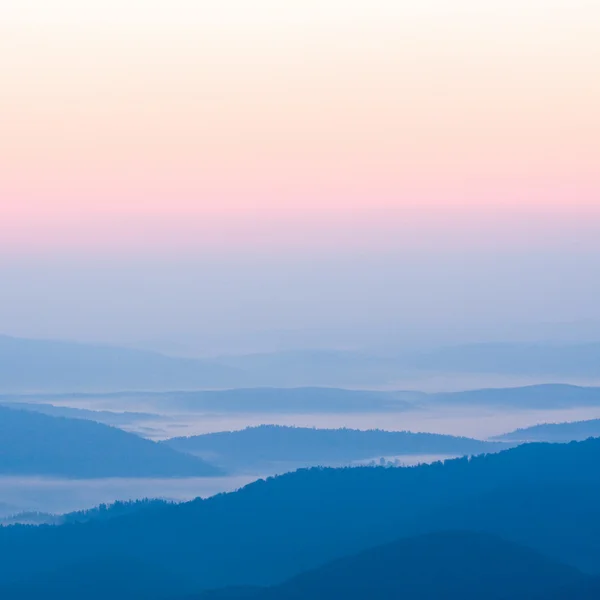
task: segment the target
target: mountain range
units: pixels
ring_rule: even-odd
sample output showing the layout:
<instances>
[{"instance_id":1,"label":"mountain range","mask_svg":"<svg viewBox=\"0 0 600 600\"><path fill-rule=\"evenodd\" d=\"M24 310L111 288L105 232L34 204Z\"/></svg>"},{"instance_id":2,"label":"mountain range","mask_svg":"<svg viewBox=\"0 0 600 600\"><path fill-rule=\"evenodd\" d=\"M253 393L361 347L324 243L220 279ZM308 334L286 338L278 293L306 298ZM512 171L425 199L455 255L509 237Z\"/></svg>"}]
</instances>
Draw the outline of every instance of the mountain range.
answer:
<instances>
[{"instance_id":1,"label":"mountain range","mask_svg":"<svg viewBox=\"0 0 600 600\"><path fill-rule=\"evenodd\" d=\"M343 386L348 387L389 386L412 380L416 376L429 377L433 374L490 374L559 380L563 379L600 380L600 343L560 344L546 343L476 344L382 355L348 350L303 350L234 356L219 356L208 359L169 356L148 350L62 341L38 340L0 336L0 392L113 391L132 389L147 390L173 390L218 389L240 387L269 387Z\"/></svg>"},{"instance_id":2,"label":"mountain range","mask_svg":"<svg viewBox=\"0 0 600 600\"><path fill-rule=\"evenodd\" d=\"M0 589L27 591L28 582L45 581L46 574L54 574L52 586L69 587L81 572L89 582L95 564L107 581L121 581L110 593L115 599L136 597L132 590L146 585L135 568L129 573L123 564L147 565L155 573L174 574L184 587L178 594L185 595L192 586L197 591L240 586L276 586L334 561L405 538L451 531L485 533L540 553L549 559L593 575L600 575L600 514L597 509L600 498L600 438L569 444L526 444L503 452L409 468L386 468L306 469L251 484L238 491L181 504L160 506L153 510L135 512L113 519L52 527L13 526L0 529ZM501 585L494 576L489 586Z\"/></svg>"},{"instance_id":3,"label":"mountain range","mask_svg":"<svg viewBox=\"0 0 600 600\"><path fill-rule=\"evenodd\" d=\"M175 571L168 571L156 565L125 558L97 563L81 563L71 568L47 573L23 585L7 585L0 587L2 600L32 600L42 598L56 598L62 600L79 600L83 588L87 600L102 600L114 596L137 600L325 600L340 598L347 600L481 600L591 600L600 588L600 580L525 547L485 534L466 532L444 532L403 539L365 550L357 554L335 560L270 587L238 586L196 594L185 594L194 585Z\"/></svg>"},{"instance_id":4,"label":"mountain range","mask_svg":"<svg viewBox=\"0 0 600 600\"><path fill-rule=\"evenodd\" d=\"M97 391L131 389L187 389L235 386L246 382L242 373L233 368L203 360L169 357L153 352L126 348L58 341L36 340L0 336L0 391L8 392Z\"/></svg>"},{"instance_id":5,"label":"mountain range","mask_svg":"<svg viewBox=\"0 0 600 600\"><path fill-rule=\"evenodd\" d=\"M152 417L154 413L166 414L173 413L311 414L318 413L366 413L416 411L453 407L477 407L507 410L529 410L556 409L600 406L600 387L586 387L562 384L543 384L508 388L495 388L443 393L428 393L413 391L354 390L350 389L321 387L281 388L264 388L260 387L217 390L173 391L154 392L148 391L126 391L106 393L29 394L25 395L8 394L0 395L0 404L23 402L48 405L57 402L73 406L98 407L110 407L111 411L144 411ZM86 417L85 412L68 416ZM57 409L46 409L54 413Z\"/></svg>"}]
</instances>

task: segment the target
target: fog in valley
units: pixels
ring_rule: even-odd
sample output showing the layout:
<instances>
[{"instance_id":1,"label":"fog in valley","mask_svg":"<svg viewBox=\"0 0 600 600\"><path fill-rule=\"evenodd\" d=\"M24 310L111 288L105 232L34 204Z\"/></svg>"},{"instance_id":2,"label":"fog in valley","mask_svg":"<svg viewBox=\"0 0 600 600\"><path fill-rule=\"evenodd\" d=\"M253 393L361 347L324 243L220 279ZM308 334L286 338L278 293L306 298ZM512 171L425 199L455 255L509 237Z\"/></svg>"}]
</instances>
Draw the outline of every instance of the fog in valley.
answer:
<instances>
[{"instance_id":1,"label":"fog in valley","mask_svg":"<svg viewBox=\"0 0 600 600\"><path fill-rule=\"evenodd\" d=\"M471 438L484 441L509 432L538 424L583 421L600 418L600 402L586 406L550 406L535 408L479 404L469 405L463 396L461 403L444 405L421 396L407 395L412 400L400 410L377 410L370 412L365 408L345 411L344 407L324 407L322 412L278 412L245 411L229 410L207 412L177 409L180 392L161 394L128 394L90 395L66 394L11 396L11 407L46 412L70 410L70 417L122 423L118 427L133 434L158 442L171 439L220 432L237 431L266 424L301 428L371 430L424 432ZM81 478L34 475L0 475L0 514L3 518L23 512L35 512L61 514L119 501L156 498L179 502L235 490L255 480L310 466L356 466L373 464L395 466L407 466L449 459L462 453L426 452L375 454L353 459L310 459L280 460L276 458L260 464L227 463L227 472L217 477L107 477ZM303 393L308 404L316 389L306 389ZM193 401L185 399L188 407Z\"/></svg>"}]
</instances>

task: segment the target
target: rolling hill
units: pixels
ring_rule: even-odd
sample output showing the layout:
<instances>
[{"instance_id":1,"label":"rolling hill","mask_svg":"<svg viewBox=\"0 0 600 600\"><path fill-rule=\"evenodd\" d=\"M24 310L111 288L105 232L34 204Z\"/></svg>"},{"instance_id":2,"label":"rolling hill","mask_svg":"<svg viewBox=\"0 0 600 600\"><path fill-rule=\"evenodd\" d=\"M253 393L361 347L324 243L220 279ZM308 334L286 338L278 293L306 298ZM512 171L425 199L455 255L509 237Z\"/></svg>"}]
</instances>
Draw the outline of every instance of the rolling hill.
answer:
<instances>
[{"instance_id":1,"label":"rolling hill","mask_svg":"<svg viewBox=\"0 0 600 600\"><path fill-rule=\"evenodd\" d=\"M63 406L57 406L45 403L25 402L0 402L0 406L17 410L22 410L42 413L50 416L82 419L89 420L117 427L130 425L142 421L148 421L165 420L169 418L165 416L149 413L108 411L104 410L93 410Z\"/></svg>"},{"instance_id":2,"label":"rolling hill","mask_svg":"<svg viewBox=\"0 0 600 600\"><path fill-rule=\"evenodd\" d=\"M238 431L213 433L197 436L172 438L162 443L178 451L199 456L228 470L252 469L271 468L276 464L287 463L308 466L346 464L360 460L401 455L445 455L456 456L498 451L507 447L503 444L486 442L467 438L425 433L395 432L376 430L363 431L347 429L320 429L264 425Z\"/></svg>"},{"instance_id":3,"label":"rolling hill","mask_svg":"<svg viewBox=\"0 0 600 600\"><path fill-rule=\"evenodd\" d=\"M199 459L115 428L91 421L50 416L35 412L12 409L0 406L0 475L36 475L87 478L110 477L136 477L213 476L221 474L221 470Z\"/></svg>"}]
</instances>

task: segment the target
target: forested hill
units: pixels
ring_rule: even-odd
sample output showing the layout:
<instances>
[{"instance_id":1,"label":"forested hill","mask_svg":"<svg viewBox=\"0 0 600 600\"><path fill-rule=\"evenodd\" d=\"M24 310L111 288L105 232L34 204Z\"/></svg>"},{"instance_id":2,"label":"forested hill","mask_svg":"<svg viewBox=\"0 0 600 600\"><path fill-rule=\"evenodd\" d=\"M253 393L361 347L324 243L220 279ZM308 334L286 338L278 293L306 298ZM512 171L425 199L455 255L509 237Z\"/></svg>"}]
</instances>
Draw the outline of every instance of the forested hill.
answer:
<instances>
[{"instance_id":1,"label":"forested hill","mask_svg":"<svg viewBox=\"0 0 600 600\"><path fill-rule=\"evenodd\" d=\"M600 419L593 419L593 420L559 423L546 423L520 429L495 437L495 440L523 442L521 441L539 441L558 442L581 441L593 437L600 437Z\"/></svg>"},{"instance_id":2,"label":"forested hill","mask_svg":"<svg viewBox=\"0 0 600 600\"><path fill-rule=\"evenodd\" d=\"M409 455L470 455L497 451L507 448L508 444L487 442L463 437L426 433L398 432L378 430L363 431L348 429L321 429L264 425L237 431L212 433L197 436L172 438L162 443L174 449L203 457L230 470L245 468L259 469L283 462L316 465L342 463L386 456Z\"/></svg>"},{"instance_id":3,"label":"forested hill","mask_svg":"<svg viewBox=\"0 0 600 600\"><path fill-rule=\"evenodd\" d=\"M504 452L410 468L306 469L249 485L239 491L179 505L166 505L150 512L141 511L115 519L54 527L8 527L0 530L0 583L30 580L39 574L86 562L103 563L122 557L156 565L168 572L174 570L200 590L236 585L272 585L331 560L406 536L452 529L488 532L530 547L556 559L588 571L600 570L600 514L597 508L600 502L600 439L568 444L527 444Z\"/></svg>"}]
</instances>

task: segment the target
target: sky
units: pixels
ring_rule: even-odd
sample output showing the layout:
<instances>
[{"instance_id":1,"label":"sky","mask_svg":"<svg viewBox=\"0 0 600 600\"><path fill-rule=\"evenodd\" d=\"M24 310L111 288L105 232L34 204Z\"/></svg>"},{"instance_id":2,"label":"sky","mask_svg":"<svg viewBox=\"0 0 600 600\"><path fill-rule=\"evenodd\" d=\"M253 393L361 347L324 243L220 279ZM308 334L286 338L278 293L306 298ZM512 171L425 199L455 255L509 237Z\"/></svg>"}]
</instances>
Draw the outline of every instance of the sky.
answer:
<instances>
[{"instance_id":1,"label":"sky","mask_svg":"<svg viewBox=\"0 0 600 600\"><path fill-rule=\"evenodd\" d=\"M0 0L0 276L5 284L0 303L0 331L17 335L95 339L135 340L191 334L210 337L258 331L386 328L390 324L501 330L510 322L599 320L600 242L600 3L594 0L285 0L144 0Z\"/></svg>"}]
</instances>

